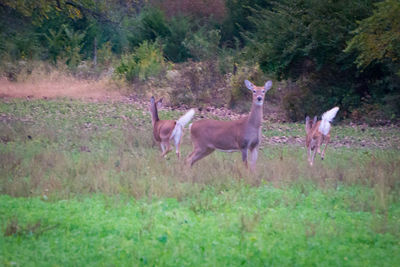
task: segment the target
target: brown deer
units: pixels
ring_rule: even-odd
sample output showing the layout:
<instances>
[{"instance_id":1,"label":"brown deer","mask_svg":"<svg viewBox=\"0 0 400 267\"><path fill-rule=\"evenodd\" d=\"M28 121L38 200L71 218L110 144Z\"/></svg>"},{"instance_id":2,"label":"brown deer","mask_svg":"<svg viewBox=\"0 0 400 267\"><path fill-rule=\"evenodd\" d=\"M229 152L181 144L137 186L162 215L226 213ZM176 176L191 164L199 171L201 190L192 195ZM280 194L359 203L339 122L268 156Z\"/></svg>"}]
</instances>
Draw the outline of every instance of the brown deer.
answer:
<instances>
[{"instance_id":1,"label":"brown deer","mask_svg":"<svg viewBox=\"0 0 400 267\"><path fill-rule=\"evenodd\" d=\"M174 139L174 143L176 150L176 154L179 159L180 157L180 145L183 134L183 130L185 126L193 117L195 112L193 108L190 110L176 121L174 120L160 120L158 116L158 107L156 106L161 106L162 98L157 101L155 101L154 97L151 97L149 109L152 117L153 133L154 140L159 143L162 151L161 157L165 157L170 150L170 140Z\"/></svg>"},{"instance_id":2,"label":"brown deer","mask_svg":"<svg viewBox=\"0 0 400 267\"><path fill-rule=\"evenodd\" d=\"M188 157L186 161L191 167L197 161L212 153L215 149L225 152L241 151L242 155L242 159L247 169L247 163L248 151L250 151L250 168L254 169L258 154L258 150L261 137L261 129L263 114L263 106L265 93L271 88L273 82L269 81L262 87L257 87L247 80L245 80L245 85L252 93L252 107L249 115L238 120L230 121L219 121L210 119L197 121L193 123L189 126L193 147L193 151Z\"/></svg>"},{"instance_id":3,"label":"brown deer","mask_svg":"<svg viewBox=\"0 0 400 267\"><path fill-rule=\"evenodd\" d=\"M340 108L335 107L330 110L324 113L321 120L317 122L317 116L314 117L313 121L310 121L310 119L307 115L306 119L306 123L305 127L306 133L306 144L308 160L309 163L312 167L316 153L317 152L321 154L321 158L323 160L325 156L325 152L327 147L330 140L330 135L331 123ZM325 142L325 147L321 153L321 147Z\"/></svg>"}]
</instances>

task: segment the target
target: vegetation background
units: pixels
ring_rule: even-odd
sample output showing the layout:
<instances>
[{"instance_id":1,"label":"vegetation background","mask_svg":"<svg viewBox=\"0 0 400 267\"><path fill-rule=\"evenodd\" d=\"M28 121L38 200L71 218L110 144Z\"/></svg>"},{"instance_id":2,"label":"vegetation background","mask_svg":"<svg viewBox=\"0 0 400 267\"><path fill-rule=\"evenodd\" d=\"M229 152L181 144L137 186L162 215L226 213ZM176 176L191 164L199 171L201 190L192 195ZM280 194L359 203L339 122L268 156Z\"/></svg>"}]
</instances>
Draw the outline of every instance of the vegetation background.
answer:
<instances>
[{"instance_id":1,"label":"vegetation background","mask_svg":"<svg viewBox=\"0 0 400 267\"><path fill-rule=\"evenodd\" d=\"M33 72L38 61L48 64L41 72L51 72L51 66L80 78L98 78L107 75L125 80L129 92L137 94L150 90L168 97L171 105L189 104L193 103L235 107L240 111L244 106L248 96L243 84L244 77L261 84L269 77L280 82L275 93L271 97L272 108L268 111L277 113L280 119L295 121L303 120L306 114L319 114L335 105L342 108L338 118L373 124L385 124L396 121L400 114L400 70L399 66L400 50L400 5L398 0L374 1L331 1L303 0L299 1L233 0L198 1L184 0L88 0L20 1L0 0L0 34L2 41L0 45L0 72L11 81L25 79Z\"/></svg>"}]
</instances>

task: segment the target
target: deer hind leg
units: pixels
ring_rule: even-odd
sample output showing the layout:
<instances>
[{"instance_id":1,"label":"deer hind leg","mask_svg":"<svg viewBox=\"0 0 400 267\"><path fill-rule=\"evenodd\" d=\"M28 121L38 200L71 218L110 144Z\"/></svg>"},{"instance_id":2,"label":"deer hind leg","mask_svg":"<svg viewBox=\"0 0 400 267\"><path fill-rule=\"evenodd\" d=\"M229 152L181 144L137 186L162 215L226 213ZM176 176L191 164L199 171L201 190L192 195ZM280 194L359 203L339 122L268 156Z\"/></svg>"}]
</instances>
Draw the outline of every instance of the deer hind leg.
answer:
<instances>
[{"instance_id":1,"label":"deer hind leg","mask_svg":"<svg viewBox=\"0 0 400 267\"><path fill-rule=\"evenodd\" d=\"M176 150L176 154L179 159L180 157L180 147L183 134L183 130L182 127L179 127L176 132L174 136L173 137Z\"/></svg>"},{"instance_id":2,"label":"deer hind leg","mask_svg":"<svg viewBox=\"0 0 400 267\"><path fill-rule=\"evenodd\" d=\"M325 146L321 154L321 159L323 160L325 156L325 152L329 142L330 142L330 137L328 134L327 136L325 136L324 140L325 142Z\"/></svg>"},{"instance_id":3,"label":"deer hind leg","mask_svg":"<svg viewBox=\"0 0 400 267\"><path fill-rule=\"evenodd\" d=\"M323 136L321 135L317 138L316 143L317 152L320 154L321 154L321 146L323 142Z\"/></svg>"},{"instance_id":4,"label":"deer hind leg","mask_svg":"<svg viewBox=\"0 0 400 267\"><path fill-rule=\"evenodd\" d=\"M162 140L161 143L162 152L161 156L164 157L165 157L167 153L171 150L170 145L170 143L168 139L166 140Z\"/></svg>"},{"instance_id":5,"label":"deer hind leg","mask_svg":"<svg viewBox=\"0 0 400 267\"><path fill-rule=\"evenodd\" d=\"M194 163L203 158L207 156L213 152L215 150L210 148L209 148L206 148L202 149L195 149L188 158L187 161L190 164L191 168L194 164Z\"/></svg>"}]
</instances>

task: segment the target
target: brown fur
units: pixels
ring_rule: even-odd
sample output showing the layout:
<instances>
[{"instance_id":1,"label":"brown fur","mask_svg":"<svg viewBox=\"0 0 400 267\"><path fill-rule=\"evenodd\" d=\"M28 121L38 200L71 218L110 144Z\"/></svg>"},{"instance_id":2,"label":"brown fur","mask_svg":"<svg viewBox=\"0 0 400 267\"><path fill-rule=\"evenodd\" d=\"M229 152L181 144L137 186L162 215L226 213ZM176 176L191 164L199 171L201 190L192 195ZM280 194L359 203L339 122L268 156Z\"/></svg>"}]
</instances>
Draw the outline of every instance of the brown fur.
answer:
<instances>
[{"instance_id":1,"label":"brown fur","mask_svg":"<svg viewBox=\"0 0 400 267\"><path fill-rule=\"evenodd\" d=\"M249 115L238 120L232 121L202 120L193 123L190 129L193 151L186 160L191 166L197 161L210 154L217 149L227 152L241 151L242 155L242 160L247 168L247 162L248 150L250 150L250 156L251 166L254 167L258 154L258 149L261 137L261 127L263 112L264 97L266 92L272 84L267 88L254 86L250 82L253 93L253 98L251 111Z\"/></svg>"},{"instance_id":2,"label":"brown fur","mask_svg":"<svg viewBox=\"0 0 400 267\"><path fill-rule=\"evenodd\" d=\"M161 156L164 157L171 150L170 145L170 141L171 135L176 125L176 121L172 120L159 120L158 113L157 104L161 104L162 98L157 101L154 101L154 97L152 97L149 109L152 116L153 134L154 139L160 146L162 152ZM180 149L179 144L177 148L177 153L178 159L180 156Z\"/></svg>"},{"instance_id":3,"label":"brown fur","mask_svg":"<svg viewBox=\"0 0 400 267\"><path fill-rule=\"evenodd\" d=\"M317 121L317 119L315 116L313 121L310 121L308 117L306 119L306 144L308 160L309 164L312 166L313 164L316 152L320 153L321 155L321 156L322 161L324 158L326 149L330 140L330 132L326 135L324 135L318 130L320 125L321 121ZM325 147L321 153L321 147L325 142Z\"/></svg>"}]
</instances>

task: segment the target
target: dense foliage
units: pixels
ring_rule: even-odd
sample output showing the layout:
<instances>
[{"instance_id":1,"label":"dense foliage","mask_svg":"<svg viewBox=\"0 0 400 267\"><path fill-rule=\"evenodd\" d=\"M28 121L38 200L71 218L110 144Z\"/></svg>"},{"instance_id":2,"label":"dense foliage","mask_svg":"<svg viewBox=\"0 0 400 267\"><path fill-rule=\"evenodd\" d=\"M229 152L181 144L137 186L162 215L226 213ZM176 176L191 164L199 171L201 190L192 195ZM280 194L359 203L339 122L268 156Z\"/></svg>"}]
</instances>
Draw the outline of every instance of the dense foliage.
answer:
<instances>
[{"instance_id":1,"label":"dense foliage","mask_svg":"<svg viewBox=\"0 0 400 267\"><path fill-rule=\"evenodd\" d=\"M334 105L339 105L342 112L338 115L344 118L349 117L355 120L369 118L371 122L393 120L400 115L400 71L399 56L400 22L399 18L400 4L399 0L363 0L349 1L286 0L270 1L266 0L226 1L160 0L147 1L135 0L118 1L114 0L88 0L18 1L0 0L0 57L2 70L11 78L15 76L11 73L20 67L19 61L43 60L55 64L66 63L73 72L84 62L97 69L122 66L126 69L127 55L133 55L141 45L156 43L166 61L181 63L189 60L218 62L220 74L232 73L235 81L236 70L259 66L266 76L286 81L281 104L290 120L302 120L306 114L318 114ZM164 60L156 60L153 66L157 71L138 78L139 72L125 71L127 80L143 79L158 74ZM241 95L240 87L232 89L231 101Z\"/></svg>"}]
</instances>

